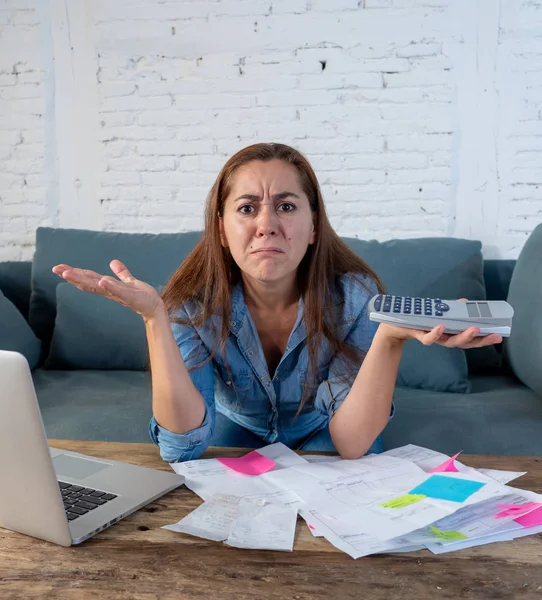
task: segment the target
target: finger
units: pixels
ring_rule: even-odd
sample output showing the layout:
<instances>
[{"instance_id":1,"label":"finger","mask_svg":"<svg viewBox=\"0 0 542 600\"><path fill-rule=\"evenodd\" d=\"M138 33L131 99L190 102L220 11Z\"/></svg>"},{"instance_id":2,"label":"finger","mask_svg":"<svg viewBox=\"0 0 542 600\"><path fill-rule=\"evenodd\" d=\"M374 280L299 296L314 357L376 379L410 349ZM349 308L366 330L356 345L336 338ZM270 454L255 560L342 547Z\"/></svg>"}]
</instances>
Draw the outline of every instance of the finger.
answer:
<instances>
[{"instance_id":1,"label":"finger","mask_svg":"<svg viewBox=\"0 0 542 600\"><path fill-rule=\"evenodd\" d=\"M445 327L444 325L439 325L435 327L428 333L421 333L417 339L422 343L427 346L431 345L439 340L444 333Z\"/></svg>"},{"instance_id":2,"label":"finger","mask_svg":"<svg viewBox=\"0 0 542 600\"><path fill-rule=\"evenodd\" d=\"M114 300L122 304L127 305L133 294L131 290L122 282L112 277L103 276L98 283L99 289L109 297Z\"/></svg>"},{"instance_id":3,"label":"finger","mask_svg":"<svg viewBox=\"0 0 542 600\"><path fill-rule=\"evenodd\" d=\"M89 286L96 287L98 283L102 276L96 272L88 270L74 268L70 268L63 271L60 276L67 281L75 285Z\"/></svg>"},{"instance_id":4,"label":"finger","mask_svg":"<svg viewBox=\"0 0 542 600\"><path fill-rule=\"evenodd\" d=\"M495 334L491 334L486 336L480 336L476 338L466 346L462 346L463 349L478 348L496 344L502 343L503 339L501 335Z\"/></svg>"},{"instance_id":5,"label":"finger","mask_svg":"<svg viewBox=\"0 0 542 600\"><path fill-rule=\"evenodd\" d=\"M52 272L56 274L57 275L62 276L62 273L68 270L70 270L73 268L69 265L65 264L61 263L61 264L56 265L52 268Z\"/></svg>"},{"instance_id":6,"label":"finger","mask_svg":"<svg viewBox=\"0 0 542 600\"><path fill-rule=\"evenodd\" d=\"M119 279L124 282L130 282L135 280L135 279L130 272L124 263L117 259L114 259L110 264L110 268Z\"/></svg>"},{"instance_id":7,"label":"finger","mask_svg":"<svg viewBox=\"0 0 542 600\"><path fill-rule=\"evenodd\" d=\"M466 298L459 298L458 301L468 301L468 299Z\"/></svg>"},{"instance_id":8,"label":"finger","mask_svg":"<svg viewBox=\"0 0 542 600\"><path fill-rule=\"evenodd\" d=\"M460 347L464 347L468 345L473 341L480 330L476 327L471 327L458 334L452 335L448 341L444 345L451 348Z\"/></svg>"}]
</instances>

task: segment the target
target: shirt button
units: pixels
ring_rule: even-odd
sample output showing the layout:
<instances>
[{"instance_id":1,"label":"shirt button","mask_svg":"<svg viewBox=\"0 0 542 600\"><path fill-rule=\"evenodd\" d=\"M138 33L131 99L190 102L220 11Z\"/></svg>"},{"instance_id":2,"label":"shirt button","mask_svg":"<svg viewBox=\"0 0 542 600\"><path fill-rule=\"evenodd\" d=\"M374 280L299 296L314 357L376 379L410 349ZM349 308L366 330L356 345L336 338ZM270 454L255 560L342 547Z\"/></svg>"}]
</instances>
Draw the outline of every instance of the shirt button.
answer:
<instances>
[{"instance_id":1,"label":"shirt button","mask_svg":"<svg viewBox=\"0 0 542 600\"><path fill-rule=\"evenodd\" d=\"M230 326L235 327L236 325L236 321L230 321Z\"/></svg>"},{"instance_id":2,"label":"shirt button","mask_svg":"<svg viewBox=\"0 0 542 600\"><path fill-rule=\"evenodd\" d=\"M250 350L247 352L248 356L253 356L253 352L254 351Z\"/></svg>"}]
</instances>

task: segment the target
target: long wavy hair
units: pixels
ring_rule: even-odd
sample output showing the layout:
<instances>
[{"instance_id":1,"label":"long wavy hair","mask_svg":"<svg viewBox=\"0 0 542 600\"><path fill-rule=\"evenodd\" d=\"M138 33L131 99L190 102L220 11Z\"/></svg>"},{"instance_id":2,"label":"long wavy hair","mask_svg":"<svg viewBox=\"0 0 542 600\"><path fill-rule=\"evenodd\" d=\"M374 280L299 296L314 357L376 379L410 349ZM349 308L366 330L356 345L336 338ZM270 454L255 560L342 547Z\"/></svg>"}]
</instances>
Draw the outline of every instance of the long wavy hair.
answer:
<instances>
[{"instance_id":1,"label":"long wavy hair","mask_svg":"<svg viewBox=\"0 0 542 600\"><path fill-rule=\"evenodd\" d=\"M350 367L347 378L351 383L364 356L359 350L346 344L338 334L339 322L331 309L343 292L337 282L340 276L348 273L358 277L362 285L367 287L363 279L367 277L373 280L380 293L384 293L384 286L375 272L343 242L331 226L327 216L319 184L313 169L304 155L292 147L277 143L258 143L242 149L229 159L220 172L208 195L205 214L205 227L202 237L164 287L162 297L170 316L188 301L195 301L199 309L196 317L191 319L192 325L201 326L214 315L220 315L220 327L216 334L216 347L211 350L211 359L220 348L224 355L231 314L231 289L237 282L242 281L241 272L228 249L221 244L218 218L223 216L225 203L231 189L234 175L240 167L254 161L280 160L297 170L301 186L309 201L314 220L315 238L298 267L297 280L303 298L309 365L299 411L308 397L308 390L316 385L318 350L324 338L331 344L335 356L342 356ZM171 317L178 322L184 321Z\"/></svg>"}]
</instances>

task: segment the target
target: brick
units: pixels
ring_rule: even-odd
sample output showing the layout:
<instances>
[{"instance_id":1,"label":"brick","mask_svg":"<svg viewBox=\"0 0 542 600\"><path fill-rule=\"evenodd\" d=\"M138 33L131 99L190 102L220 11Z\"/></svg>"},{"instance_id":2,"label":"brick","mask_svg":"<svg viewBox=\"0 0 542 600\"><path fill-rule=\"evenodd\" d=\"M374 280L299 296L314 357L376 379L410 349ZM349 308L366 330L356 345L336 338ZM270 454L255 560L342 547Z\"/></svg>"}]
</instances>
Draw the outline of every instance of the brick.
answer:
<instances>
[{"instance_id":1,"label":"brick","mask_svg":"<svg viewBox=\"0 0 542 600\"><path fill-rule=\"evenodd\" d=\"M163 172L150 173L146 172L141 173L141 180L143 185L150 186L158 185L165 186L186 187L194 185L211 188L214 179L205 173L189 173L178 171L165 171Z\"/></svg>"},{"instance_id":2,"label":"brick","mask_svg":"<svg viewBox=\"0 0 542 600\"><path fill-rule=\"evenodd\" d=\"M149 171L153 172L170 171L175 170L175 160L170 157L150 158L143 158L131 156L130 157L112 158L108 159L107 164L111 171L128 171L132 169L138 172Z\"/></svg>"},{"instance_id":3,"label":"brick","mask_svg":"<svg viewBox=\"0 0 542 600\"><path fill-rule=\"evenodd\" d=\"M301 14L307 12L307 6L308 0L289 0L285 1L275 2L272 5L272 12L274 15L289 14Z\"/></svg>"},{"instance_id":4,"label":"brick","mask_svg":"<svg viewBox=\"0 0 542 600\"><path fill-rule=\"evenodd\" d=\"M0 72L0 87L7 86L14 86L17 82L18 81L17 77L14 73L10 73Z\"/></svg>"},{"instance_id":5,"label":"brick","mask_svg":"<svg viewBox=\"0 0 542 600\"><path fill-rule=\"evenodd\" d=\"M14 100L35 98L39 98L41 104L42 90L40 85L35 83L31 84L19 84L19 85L0 88L0 99L10 100Z\"/></svg>"},{"instance_id":6,"label":"brick","mask_svg":"<svg viewBox=\"0 0 542 600\"><path fill-rule=\"evenodd\" d=\"M213 140L201 140L199 141L192 141L187 143L180 141L148 142L138 142L136 147L137 153L141 156L177 156L204 153L213 151Z\"/></svg>"},{"instance_id":7,"label":"brick","mask_svg":"<svg viewBox=\"0 0 542 600\"><path fill-rule=\"evenodd\" d=\"M199 110L183 110L176 107L166 111L152 111L148 110L142 111L137 115L137 123L146 126L168 126L175 127L183 125L199 124L205 122L205 114Z\"/></svg>"},{"instance_id":8,"label":"brick","mask_svg":"<svg viewBox=\"0 0 542 600\"><path fill-rule=\"evenodd\" d=\"M140 183L141 179L140 173L135 170L130 170L128 171L107 171L103 173L100 178L103 183L107 185L122 185L126 184L131 185Z\"/></svg>"},{"instance_id":9,"label":"brick","mask_svg":"<svg viewBox=\"0 0 542 600\"><path fill-rule=\"evenodd\" d=\"M254 95L226 94L221 94L215 95L209 94L203 95L188 94L184 95L174 95L175 105L182 110L209 109L236 108L236 109L249 108L255 105L255 99Z\"/></svg>"},{"instance_id":10,"label":"brick","mask_svg":"<svg viewBox=\"0 0 542 600\"><path fill-rule=\"evenodd\" d=\"M149 140L153 141L174 139L175 131L170 128L164 127L161 128L132 125L124 127L108 127L102 128L97 139L104 140L116 139L121 140Z\"/></svg>"},{"instance_id":11,"label":"brick","mask_svg":"<svg viewBox=\"0 0 542 600\"><path fill-rule=\"evenodd\" d=\"M431 56L436 55L441 53L442 49L442 45L433 43L432 44L424 43L416 43L414 42L400 49L396 53L397 56L403 58L407 58Z\"/></svg>"},{"instance_id":12,"label":"brick","mask_svg":"<svg viewBox=\"0 0 542 600\"><path fill-rule=\"evenodd\" d=\"M130 5L129 8L122 2L101 2L95 13L95 18L98 23L109 23L113 21L120 21L125 24L136 21L172 21L184 19L190 19L206 17L212 9L213 3L201 1L183 2L150 3L146 5Z\"/></svg>"},{"instance_id":13,"label":"brick","mask_svg":"<svg viewBox=\"0 0 542 600\"><path fill-rule=\"evenodd\" d=\"M12 13L13 15L13 25L17 26L20 25L39 25L39 21L37 13L35 10L16 10Z\"/></svg>"},{"instance_id":14,"label":"brick","mask_svg":"<svg viewBox=\"0 0 542 600\"><path fill-rule=\"evenodd\" d=\"M27 217L40 217L44 215L45 207L39 205L27 203L21 200L17 203L9 204L0 203L0 218Z\"/></svg>"},{"instance_id":15,"label":"brick","mask_svg":"<svg viewBox=\"0 0 542 600\"><path fill-rule=\"evenodd\" d=\"M111 97L102 101L101 106L101 110L105 112L142 110L161 109L170 108L172 105L172 98L168 95L142 98L135 95L129 96Z\"/></svg>"},{"instance_id":16,"label":"brick","mask_svg":"<svg viewBox=\"0 0 542 600\"><path fill-rule=\"evenodd\" d=\"M110 82L106 81L98 84L98 90L101 98L104 99L114 97L120 97L129 96L136 93L137 88L135 82Z\"/></svg>"}]
</instances>

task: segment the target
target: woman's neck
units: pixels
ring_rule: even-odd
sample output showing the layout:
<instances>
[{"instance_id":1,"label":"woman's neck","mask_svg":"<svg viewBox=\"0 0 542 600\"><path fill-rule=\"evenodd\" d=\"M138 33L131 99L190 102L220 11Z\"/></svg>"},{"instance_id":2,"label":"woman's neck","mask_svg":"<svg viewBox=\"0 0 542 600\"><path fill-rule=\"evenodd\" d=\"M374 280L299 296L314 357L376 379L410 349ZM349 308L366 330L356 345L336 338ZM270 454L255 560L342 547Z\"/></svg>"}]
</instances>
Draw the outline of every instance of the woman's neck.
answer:
<instances>
[{"instance_id":1,"label":"woman's neck","mask_svg":"<svg viewBox=\"0 0 542 600\"><path fill-rule=\"evenodd\" d=\"M263 312L282 312L286 311L292 307L292 305L297 304L299 299L299 291L295 275L292 279L270 282L261 282L247 277L243 277L243 290L245 301L248 307Z\"/></svg>"}]
</instances>

